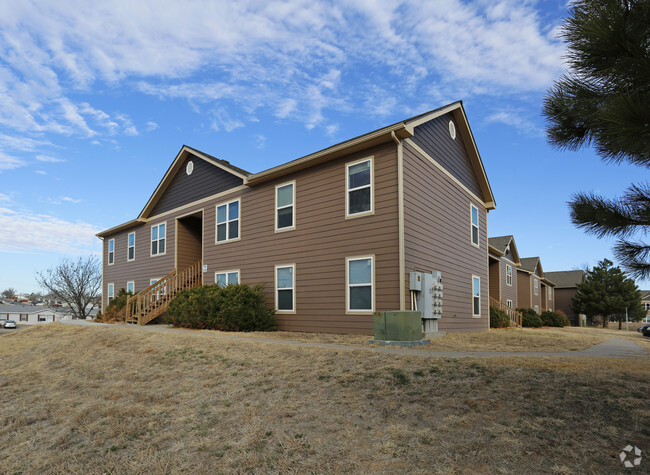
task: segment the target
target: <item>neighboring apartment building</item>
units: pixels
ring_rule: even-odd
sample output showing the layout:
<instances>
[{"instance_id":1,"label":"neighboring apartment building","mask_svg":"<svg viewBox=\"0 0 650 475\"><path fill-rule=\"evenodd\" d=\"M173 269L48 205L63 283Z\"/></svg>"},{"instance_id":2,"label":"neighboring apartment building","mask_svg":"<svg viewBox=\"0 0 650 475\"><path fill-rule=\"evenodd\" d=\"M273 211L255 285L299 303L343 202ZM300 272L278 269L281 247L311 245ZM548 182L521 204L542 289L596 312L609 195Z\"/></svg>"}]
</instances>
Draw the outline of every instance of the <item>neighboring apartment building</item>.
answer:
<instances>
[{"instance_id":1,"label":"neighboring apartment building","mask_svg":"<svg viewBox=\"0 0 650 475\"><path fill-rule=\"evenodd\" d=\"M514 239L512 235L505 236L493 237L488 239L489 247L489 291L490 297L504 304L507 307L515 309L518 308L517 292L517 269L521 264L517 248Z\"/></svg>"},{"instance_id":2,"label":"neighboring apartment building","mask_svg":"<svg viewBox=\"0 0 650 475\"><path fill-rule=\"evenodd\" d=\"M533 308L538 314L548 310L553 311L555 307L555 302L554 282L545 276L539 257L520 258L521 265L517 270L517 293L518 307L523 308Z\"/></svg>"},{"instance_id":3,"label":"neighboring apartment building","mask_svg":"<svg viewBox=\"0 0 650 475\"><path fill-rule=\"evenodd\" d=\"M577 284L584 282L586 274L583 270L572 270L568 271L546 272L546 277L555 283L555 308L567 315L573 326L579 325L579 316L572 311L571 306L571 300L577 293Z\"/></svg>"},{"instance_id":4,"label":"neighboring apartment building","mask_svg":"<svg viewBox=\"0 0 650 475\"><path fill-rule=\"evenodd\" d=\"M279 166L254 174L184 145L138 218L98 234L103 241L103 309L122 287L139 292L176 269L181 270L200 260L202 284L239 282L264 285L268 305L276 309L278 325L281 330L373 334L372 312L388 310L410 310L409 272L441 271L444 288L443 312L438 329L444 332L480 331L489 329L487 213L496 205L461 102L456 103L352 139Z\"/></svg>"}]
</instances>

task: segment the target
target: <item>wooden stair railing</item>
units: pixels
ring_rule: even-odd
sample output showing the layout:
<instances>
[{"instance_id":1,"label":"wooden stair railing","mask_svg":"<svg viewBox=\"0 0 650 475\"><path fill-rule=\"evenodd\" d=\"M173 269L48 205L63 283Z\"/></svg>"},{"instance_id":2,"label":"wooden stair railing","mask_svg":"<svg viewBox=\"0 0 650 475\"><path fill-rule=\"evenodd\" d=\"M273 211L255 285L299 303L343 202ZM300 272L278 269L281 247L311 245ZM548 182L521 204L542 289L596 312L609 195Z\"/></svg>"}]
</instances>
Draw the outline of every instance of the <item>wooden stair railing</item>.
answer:
<instances>
[{"instance_id":1,"label":"wooden stair railing","mask_svg":"<svg viewBox=\"0 0 650 475\"><path fill-rule=\"evenodd\" d=\"M518 327L522 327L522 313L517 311L513 308L509 307L503 302L493 298L494 297L490 297L489 300L491 306L498 308L503 311L509 316L512 326Z\"/></svg>"},{"instance_id":2,"label":"wooden stair railing","mask_svg":"<svg viewBox=\"0 0 650 475\"><path fill-rule=\"evenodd\" d=\"M171 301L179 291L196 287L202 284L202 263L199 261L178 273L176 269L158 281L149 286L127 300L125 316L126 323L136 323L143 326L166 311Z\"/></svg>"}]
</instances>

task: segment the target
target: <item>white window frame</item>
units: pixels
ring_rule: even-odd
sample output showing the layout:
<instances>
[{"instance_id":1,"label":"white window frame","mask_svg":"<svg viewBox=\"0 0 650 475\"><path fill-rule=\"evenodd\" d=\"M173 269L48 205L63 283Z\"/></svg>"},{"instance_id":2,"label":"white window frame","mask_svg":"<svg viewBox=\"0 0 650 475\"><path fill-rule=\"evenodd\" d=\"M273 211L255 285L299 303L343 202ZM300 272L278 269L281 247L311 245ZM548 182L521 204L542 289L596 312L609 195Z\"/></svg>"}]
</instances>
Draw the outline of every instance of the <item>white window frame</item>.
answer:
<instances>
[{"instance_id":1,"label":"white window frame","mask_svg":"<svg viewBox=\"0 0 650 475\"><path fill-rule=\"evenodd\" d=\"M533 278L534 284L534 293L535 295L539 295L539 281L537 278Z\"/></svg>"},{"instance_id":2,"label":"white window frame","mask_svg":"<svg viewBox=\"0 0 650 475\"><path fill-rule=\"evenodd\" d=\"M534 306L534 311L539 314L540 313L539 308L539 306L537 305Z\"/></svg>"},{"instance_id":3,"label":"white window frame","mask_svg":"<svg viewBox=\"0 0 650 475\"><path fill-rule=\"evenodd\" d=\"M506 302L506 306L509 308L513 308L513 301L511 299L507 299Z\"/></svg>"},{"instance_id":4,"label":"white window frame","mask_svg":"<svg viewBox=\"0 0 650 475\"><path fill-rule=\"evenodd\" d=\"M345 183L346 194L345 197L345 207L346 205L345 214L346 218L354 218L374 214L374 157L371 156L352 162L346 164ZM370 183L359 187L351 188L349 186L350 168L363 162L369 162L370 166ZM363 189L368 187L370 190L370 209L368 210L355 213L350 213L349 210L350 202L349 197L351 192Z\"/></svg>"},{"instance_id":5,"label":"white window frame","mask_svg":"<svg viewBox=\"0 0 650 475\"><path fill-rule=\"evenodd\" d=\"M472 297L472 314L473 318L481 318L481 300L480 281L480 277L472 274L472 285L471 289ZM475 313L475 309L476 307L475 303L475 299L478 299L478 313ZM478 295L476 295L475 290L475 282L477 285L478 291Z\"/></svg>"},{"instance_id":6,"label":"white window frame","mask_svg":"<svg viewBox=\"0 0 650 475\"><path fill-rule=\"evenodd\" d=\"M364 314L373 313L375 308L375 255L366 255L364 256L360 256L346 257L345 275L346 291L346 312L352 314ZM371 279L370 283L350 284L350 262L355 261L359 261L361 260L370 260L371 270ZM350 305L351 301L350 294L351 287L364 287L370 285L371 291L371 309L351 309Z\"/></svg>"},{"instance_id":7,"label":"white window frame","mask_svg":"<svg viewBox=\"0 0 650 475\"><path fill-rule=\"evenodd\" d=\"M135 294L135 282L133 281L127 281L127 284L126 289L127 293L129 292L129 288L130 284L132 287L132 291L131 289L132 294Z\"/></svg>"},{"instance_id":8,"label":"white window frame","mask_svg":"<svg viewBox=\"0 0 650 475\"><path fill-rule=\"evenodd\" d=\"M218 284L218 280L217 276L220 275L225 275L226 286L227 285L229 285L228 280L229 274L233 274L233 273L237 275L237 284L241 283L240 278L240 269L231 269L233 270L219 271L215 272L214 275L215 280L215 284Z\"/></svg>"},{"instance_id":9,"label":"white window frame","mask_svg":"<svg viewBox=\"0 0 650 475\"><path fill-rule=\"evenodd\" d=\"M135 245L136 235L135 231L130 233L127 236L127 262L130 262L135 260ZM133 249L133 256L131 259L129 255L131 249ZM130 237L133 236L133 245L130 245Z\"/></svg>"},{"instance_id":10,"label":"white window frame","mask_svg":"<svg viewBox=\"0 0 650 475\"><path fill-rule=\"evenodd\" d=\"M108 283L107 286L107 307L115 297L114 287L114 283Z\"/></svg>"},{"instance_id":11,"label":"white window frame","mask_svg":"<svg viewBox=\"0 0 650 475\"><path fill-rule=\"evenodd\" d=\"M548 298L549 302L552 301L552 287L549 286L548 289Z\"/></svg>"},{"instance_id":12,"label":"white window frame","mask_svg":"<svg viewBox=\"0 0 650 475\"><path fill-rule=\"evenodd\" d=\"M113 238L108 241L108 253L107 257L108 265L110 266L114 264L115 260L115 239Z\"/></svg>"},{"instance_id":13,"label":"white window frame","mask_svg":"<svg viewBox=\"0 0 650 475\"><path fill-rule=\"evenodd\" d=\"M296 311L296 264L289 264L275 265L274 269L275 289L275 309L277 313L290 314L294 314ZM292 290L292 309L287 309L279 310L279 305L278 290ZM292 270L292 286L279 288L278 285L278 269L291 268Z\"/></svg>"},{"instance_id":14,"label":"white window frame","mask_svg":"<svg viewBox=\"0 0 650 475\"><path fill-rule=\"evenodd\" d=\"M506 264L506 285L511 286L512 286L512 266L508 264Z\"/></svg>"},{"instance_id":15,"label":"white window frame","mask_svg":"<svg viewBox=\"0 0 650 475\"><path fill-rule=\"evenodd\" d=\"M470 203L470 241L473 246L480 248L480 220L479 209L474 205ZM475 209L476 211L476 225L474 222L473 217ZM474 229L476 229L476 242L474 242Z\"/></svg>"},{"instance_id":16,"label":"white window frame","mask_svg":"<svg viewBox=\"0 0 650 475\"><path fill-rule=\"evenodd\" d=\"M280 184L275 187L275 232L282 232L296 229L296 183L294 179L293 181L287 182ZM292 204L279 207L278 205L278 189L286 187L290 185L292 186ZM278 214L281 209L286 209L290 207L292 208L292 225L290 226L279 227L279 216Z\"/></svg>"},{"instance_id":17,"label":"white window frame","mask_svg":"<svg viewBox=\"0 0 650 475\"><path fill-rule=\"evenodd\" d=\"M150 246L150 256L152 257L156 256L165 255L167 250L167 240L168 230L167 223L168 222L164 221L151 226L150 237L151 235ZM160 226L163 225L165 230L165 236L162 238L160 238ZM153 238L153 229L157 227L157 238L155 241ZM164 252L160 252L160 242L162 239L164 242ZM153 248L152 244L156 241L156 253L153 253Z\"/></svg>"},{"instance_id":18,"label":"white window frame","mask_svg":"<svg viewBox=\"0 0 650 475\"><path fill-rule=\"evenodd\" d=\"M241 226L242 216L241 197L230 201L220 203L215 206L215 243L218 244L229 242L233 242L237 241L241 239ZM227 207L226 208L226 239L222 240L218 240L218 228L219 224L225 224L217 222L218 216L218 208L223 206ZM229 213L230 203L238 202L238 217L235 219L229 219ZM231 223L237 221L238 231L236 238L229 238L230 233L230 229Z\"/></svg>"}]
</instances>

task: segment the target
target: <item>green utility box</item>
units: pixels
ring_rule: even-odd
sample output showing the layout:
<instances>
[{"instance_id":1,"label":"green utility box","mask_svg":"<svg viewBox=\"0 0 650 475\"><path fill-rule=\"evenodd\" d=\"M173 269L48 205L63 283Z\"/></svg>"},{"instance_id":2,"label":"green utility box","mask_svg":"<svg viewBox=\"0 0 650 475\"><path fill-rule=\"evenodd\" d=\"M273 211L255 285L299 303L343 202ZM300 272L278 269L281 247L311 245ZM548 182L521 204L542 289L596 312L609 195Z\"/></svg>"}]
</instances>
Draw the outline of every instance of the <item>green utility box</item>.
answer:
<instances>
[{"instance_id":1,"label":"green utility box","mask_svg":"<svg viewBox=\"0 0 650 475\"><path fill-rule=\"evenodd\" d=\"M373 320L375 340L394 341L414 341L422 339L422 327L421 312L417 311L388 311L386 312L378 312L374 313Z\"/></svg>"}]
</instances>

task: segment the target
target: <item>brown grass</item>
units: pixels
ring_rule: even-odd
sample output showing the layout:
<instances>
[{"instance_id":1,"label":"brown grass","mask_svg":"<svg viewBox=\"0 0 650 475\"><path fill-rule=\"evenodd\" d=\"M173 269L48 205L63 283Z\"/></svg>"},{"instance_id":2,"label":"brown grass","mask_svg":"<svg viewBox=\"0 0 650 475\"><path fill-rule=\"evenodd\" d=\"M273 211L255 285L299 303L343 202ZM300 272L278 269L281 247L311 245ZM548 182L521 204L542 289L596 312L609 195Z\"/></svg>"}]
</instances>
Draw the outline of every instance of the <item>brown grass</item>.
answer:
<instances>
[{"instance_id":1,"label":"brown grass","mask_svg":"<svg viewBox=\"0 0 650 475\"><path fill-rule=\"evenodd\" d=\"M545 472L564 473L623 472L617 453L629 443L650 452L650 367L647 359L529 358L481 358L457 359L391 355L364 350L326 350L247 340L233 341L215 338L208 332L152 332L120 327L79 327L54 323L0 336L0 441L0 465L3 473L177 473L183 471L209 473L255 472L452 473ZM641 469L648 471L648 457L644 458Z\"/></svg>"}]
</instances>

